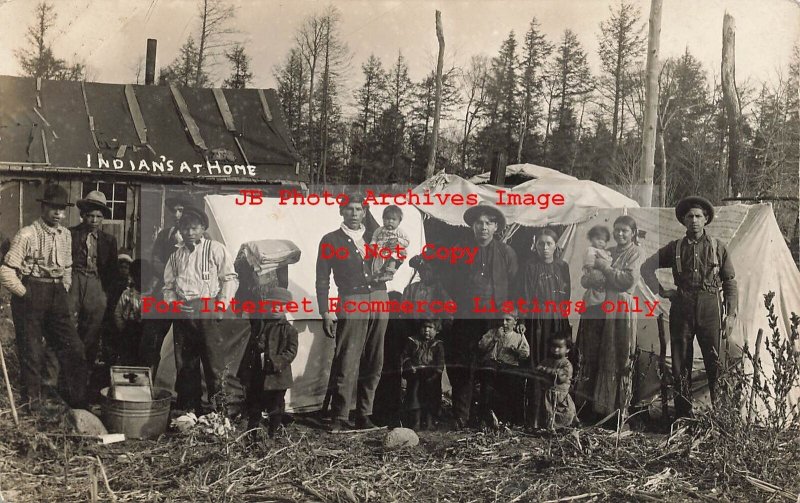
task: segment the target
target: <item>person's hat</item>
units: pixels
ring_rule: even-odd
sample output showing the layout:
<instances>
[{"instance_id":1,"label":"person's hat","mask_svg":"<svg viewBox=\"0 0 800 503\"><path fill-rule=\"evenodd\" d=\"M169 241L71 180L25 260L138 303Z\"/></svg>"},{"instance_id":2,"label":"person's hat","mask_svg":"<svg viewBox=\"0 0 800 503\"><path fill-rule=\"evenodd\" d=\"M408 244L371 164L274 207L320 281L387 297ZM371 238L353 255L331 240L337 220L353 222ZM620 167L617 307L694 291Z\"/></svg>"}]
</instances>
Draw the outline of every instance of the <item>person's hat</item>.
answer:
<instances>
[{"instance_id":1,"label":"person's hat","mask_svg":"<svg viewBox=\"0 0 800 503\"><path fill-rule=\"evenodd\" d=\"M498 229L503 229L506 224L506 220L504 214L495 206L489 203L482 202L481 204L468 208L463 216L465 223L471 227L478 218L484 215L488 215L494 217L498 224Z\"/></svg>"},{"instance_id":2,"label":"person's hat","mask_svg":"<svg viewBox=\"0 0 800 503\"><path fill-rule=\"evenodd\" d=\"M46 204L50 206L64 208L73 206L75 205L69 202L69 195L66 189L56 184L49 184L45 186L43 197L36 201Z\"/></svg>"},{"instance_id":3,"label":"person's hat","mask_svg":"<svg viewBox=\"0 0 800 503\"><path fill-rule=\"evenodd\" d=\"M118 261L132 263L133 259L130 254L123 252L122 252L118 254Z\"/></svg>"},{"instance_id":4,"label":"person's hat","mask_svg":"<svg viewBox=\"0 0 800 503\"><path fill-rule=\"evenodd\" d=\"M409 266L413 268L418 270L424 268L431 269L432 265L427 261L423 259L421 255L416 255L409 260Z\"/></svg>"},{"instance_id":5,"label":"person's hat","mask_svg":"<svg viewBox=\"0 0 800 503\"><path fill-rule=\"evenodd\" d=\"M95 210L100 210L106 219L111 217L111 210L107 205L106 196L101 192L96 190L88 193L85 198L77 200L77 207L83 212L87 212Z\"/></svg>"},{"instance_id":6,"label":"person's hat","mask_svg":"<svg viewBox=\"0 0 800 503\"><path fill-rule=\"evenodd\" d=\"M263 300L267 300L278 301L285 304L292 301L293 297L291 293L288 289L280 287L274 287L267 290L262 296Z\"/></svg>"},{"instance_id":7,"label":"person's hat","mask_svg":"<svg viewBox=\"0 0 800 503\"><path fill-rule=\"evenodd\" d=\"M680 200L675 207L675 214L678 221L683 224L684 218L686 214L692 208L698 207L703 208L706 212L708 217L706 223L710 224L714 217L714 208L710 201L700 196L689 196Z\"/></svg>"},{"instance_id":8,"label":"person's hat","mask_svg":"<svg viewBox=\"0 0 800 503\"><path fill-rule=\"evenodd\" d=\"M205 229L209 227L209 221L207 215L199 209L193 206L186 206L179 222L180 227L180 222L187 218L188 216L192 215L198 218L201 222Z\"/></svg>"},{"instance_id":9,"label":"person's hat","mask_svg":"<svg viewBox=\"0 0 800 503\"><path fill-rule=\"evenodd\" d=\"M180 195L168 197L165 200L165 207L172 210L176 206L183 206L184 208L188 206L193 206L185 197Z\"/></svg>"}]
</instances>

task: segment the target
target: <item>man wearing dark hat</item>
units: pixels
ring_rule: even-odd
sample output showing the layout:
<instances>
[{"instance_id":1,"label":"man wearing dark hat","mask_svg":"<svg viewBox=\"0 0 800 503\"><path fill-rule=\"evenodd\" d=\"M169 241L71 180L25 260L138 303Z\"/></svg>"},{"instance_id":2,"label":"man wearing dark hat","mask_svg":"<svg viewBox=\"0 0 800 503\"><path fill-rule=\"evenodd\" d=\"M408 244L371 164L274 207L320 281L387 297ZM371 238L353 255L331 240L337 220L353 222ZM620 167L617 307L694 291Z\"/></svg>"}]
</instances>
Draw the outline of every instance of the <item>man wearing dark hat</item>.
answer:
<instances>
[{"instance_id":1,"label":"man wearing dark hat","mask_svg":"<svg viewBox=\"0 0 800 503\"><path fill-rule=\"evenodd\" d=\"M41 217L32 224L22 228L14 237L0 269L0 285L5 286L13 295L11 302L21 374L23 402L29 401L32 410L41 410L46 350L43 341L54 350L64 372L65 401L73 408L86 408L85 388L87 381L87 369L83 345L78 335L71 312L67 293L72 282L72 252L71 233L60 223L66 217L65 210L70 205L67 190L57 185L46 185L41 204Z\"/></svg>"},{"instance_id":2,"label":"man wearing dark hat","mask_svg":"<svg viewBox=\"0 0 800 503\"><path fill-rule=\"evenodd\" d=\"M163 299L168 302L180 301L182 311L173 321L173 330L177 376L176 385L178 408L200 410L202 392L195 368L198 358L202 364L205 375L209 400L218 408L222 405L218 392L222 390L227 367L228 377L232 378L238 368L238 363L231 365L232 350L230 345L238 343L229 336L223 336L219 322L224 315L224 311L203 312L205 302L214 307L216 301L222 302L227 309L238 288L238 277L234 268L234 262L227 249L219 242L206 238L204 234L209 224L207 215L199 209L187 205L177 225L184 240L169 258L164 271Z\"/></svg>"},{"instance_id":3,"label":"man wearing dark hat","mask_svg":"<svg viewBox=\"0 0 800 503\"><path fill-rule=\"evenodd\" d=\"M325 334L329 337L335 337L336 346L329 384L332 390L332 431L343 429L352 407L352 396L357 392L356 415L356 428L365 429L375 427L371 420L375 392L379 382L383 364L384 337L389 317L387 312L339 313L338 318L328 310L331 271L337 286L341 305L348 301L363 302L379 301L388 302L385 282L370 282L370 262L364 259L365 244L370 238L363 223L367 210L363 196L350 195L346 205L339 206L343 222L340 228L322 237L316 268L316 291ZM335 250L346 249L349 253L346 258L323 258L323 251L330 246Z\"/></svg>"},{"instance_id":4,"label":"man wearing dark hat","mask_svg":"<svg viewBox=\"0 0 800 503\"><path fill-rule=\"evenodd\" d=\"M724 330L729 334L734 324L737 312L737 289L734 267L724 243L706 233L705 228L714 218L714 208L707 199L695 196L682 199L675 207L676 218L687 228L685 237L672 241L646 260L641 267L642 278L652 291L671 301L669 321L673 376L677 389L675 400L676 413L678 417L691 416L692 404L691 384L693 359L693 340L696 334L700 346L708 379L712 402L716 400L716 390L723 310L727 313ZM671 268L676 289L664 289L655 275L658 268ZM720 289L725 306L720 305Z\"/></svg>"},{"instance_id":5,"label":"man wearing dark hat","mask_svg":"<svg viewBox=\"0 0 800 503\"><path fill-rule=\"evenodd\" d=\"M152 252L152 257L154 272L159 279L163 277L164 268L171 254L174 252L177 245L181 240L177 225L183 213L185 207L192 206L186 199L180 196L166 197L165 204L165 209L169 211L169 215L173 222L172 224L159 231L154 242Z\"/></svg>"},{"instance_id":6,"label":"man wearing dark hat","mask_svg":"<svg viewBox=\"0 0 800 503\"><path fill-rule=\"evenodd\" d=\"M453 410L457 427L464 427L469 420L477 361L477 344L481 336L491 328L499 317L498 313L479 314L474 311L476 301L486 306L492 299L499 306L503 301L512 300L511 284L518 271L517 257L513 249L496 237L506 226L505 215L492 204L480 204L467 209L464 215L464 221L471 229L472 236L462 246L477 248L475 259L471 264L458 264L453 269L453 277L447 287L453 294L458 305L459 316L448 336L444 337L448 377L452 386Z\"/></svg>"},{"instance_id":7,"label":"man wearing dark hat","mask_svg":"<svg viewBox=\"0 0 800 503\"><path fill-rule=\"evenodd\" d=\"M92 191L76 202L83 222L71 228L73 265L73 281L69 292L72 312L76 315L78 333L84 344L85 357L90 373L94 365L100 345L101 326L107 305L107 295L112 290L117 274L117 242L115 237L101 230L104 219L111 217L111 211L107 204L105 195L99 191ZM97 393L99 389L89 391Z\"/></svg>"},{"instance_id":8,"label":"man wearing dark hat","mask_svg":"<svg viewBox=\"0 0 800 503\"><path fill-rule=\"evenodd\" d=\"M186 206L192 206L189 201L181 196L166 197L164 208L168 216L169 225L158 232L153 245L151 255L151 259L147 264L151 271L146 271L143 277L150 277L152 282L150 285L143 285L143 290L152 290L154 296L161 298L163 286L164 270L168 259L182 239L178 229L178 223ZM163 342L172 325L172 320L164 318L145 318L142 323L143 331L143 341L142 346L147 357L147 364L152 370L152 375L156 375L160 360L160 353Z\"/></svg>"}]
</instances>

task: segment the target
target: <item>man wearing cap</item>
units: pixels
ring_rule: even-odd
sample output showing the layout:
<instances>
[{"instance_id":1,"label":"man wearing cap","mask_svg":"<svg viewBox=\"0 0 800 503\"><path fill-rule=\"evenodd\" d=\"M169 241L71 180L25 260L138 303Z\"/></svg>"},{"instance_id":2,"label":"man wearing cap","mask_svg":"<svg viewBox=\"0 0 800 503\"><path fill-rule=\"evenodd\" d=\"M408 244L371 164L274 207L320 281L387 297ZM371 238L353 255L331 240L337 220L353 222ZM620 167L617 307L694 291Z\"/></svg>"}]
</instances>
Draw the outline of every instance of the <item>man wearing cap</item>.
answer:
<instances>
[{"instance_id":1,"label":"man wearing cap","mask_svg":"<svg viewBox=\"0 0 800 503\"><path fill-rule=\"evenodd\" d=\"M84 344L85 357L90 373L94 365L100 345L101 326L107 305L107 294L112 290L117 274L117 259L118 251L116 238L100 229L104 220L111 217L111 211L107 204L105 195L99 191L90 191L85 198L76 201L83 222L71 228L73 265L73 281L69 292L72 312L76 315L78 333ZM89 390L95 392L100 390Z\"/></svg>"},{"instance_id":2,"label":"man wearing cap","mask_svg":"<svg viewBox=\"0 0 800 503\"><path fill-rule=\"evenodd\" d=\"M209 223L205 212L187 205L177 225L184 240L169 257L164 272L163 299L168 302L181 302L181 311L173 321L173 330L177 376L176 385L178 408L200 410L202 393L198 374L195 370L198 358L202 364L206 380L209 400L218 408L223 405L216 394L223 388L227 366L230 379L237 372L238 364L231 366L232 344L238 343L227 334L223 335L219 322L223 317L224 311L204 312L204 299L213 307L216 300L228 307L238 288L238 277L234 269L234 263L228 251L223 245L204 236Z\"/></svg>"},{"instance_id":3,"label":"man wearing cap","mask_svg":"<svg viewBox=\"0 0 800 503\"><path fill-rule=\"evenodd\" d=\"M724 243L706 233L705 228L714 218L714 208L707 199L696 196L683 198L675 207L676 218L687 228L685 237L672 241L646 260L641 267L642 278L652 291L671 301L669 321L673 376L677 389L675 400L676 413L678 417L691 416L692 406L691 382L693 359L693 340L696 334L700 346L708 379L712 402L716 400L716 390L723 307L727 315L725 322L725 332L729 334L734 324L737 312L737 288L734 267ZM671 268L676 289L664 289L655 275L658 268ZM725 305L720 307L720 289Z\"/></svg>"},{"instance_id":4,"label":"man wearing cap","mask_svg":"<svg viewBox=\"0 0 800 503\"><path fill-rule=\"evenodd\" d=\"M72 252L71 233L60 223L65 217L65 210L70 204L67 190L57 185L46 185L43 198L36 200L41 203L41 217L32 224L22 228L14 237L0 269L0 285L5 286L13 295L11 302L21 374L23 402L29 401L32 410L41 410L42 400L46 344L54 350L64 372L65 401L73 408L86 408L87 369L83 344L77 333L67 294L72 282Z\"/></svg>"},{"instance_id":5,"label":"man wearing cap","mask_svg":"<svg viewBox=\"0 0 800 503\"><path fill-rule=\"evenodd\" d=\"M332 431L341 430L348 419L354 391L357 395L356 412L356 429L366 429L375 427L371 420L375 392L379 382L383 364L384 337L389 317L387 312L339 313L338 318L328 310L331 271L337 287L341 305L349 301L375 301L388 302L385 282L370 282L370 262L364 259L365 243L369 241L363 221L367 211L363 196L349 195L348 204L339 207L343 221L340 228L323 236L320 245L316 267L316 288L319 310L323 317L323 328L328 337L335 337L336 345L329 384L332 391ZM345 249L349 252L346 258L323 258L323 251L331 245L333 250Z\"/></svg>"},{"instance_id":6,"label":"man wearing cap","mask_svg":"<svg viewBox=\"0 0 800 503\"><path fill-rule=\"evenodd\" d=\"M495 237L506 227L505 215L492 204L480 204L468 208L464 215L464 221L471 229L471 236L463 246L477 248L475 259L471 264L458 264L452 270L453 275L447 289L452 292L458 305L459 316L448 336L444 337L448 377L452 386L453 410L457 427L465 427L469 420L477 361L477 344L483 334L493 327L499 317L498 313L477 314L474 308L476 301L485 307L493 299L497 306L511 298L511 283L518 270L517 258L513 249Z\"/></svg>"}]
</instances>

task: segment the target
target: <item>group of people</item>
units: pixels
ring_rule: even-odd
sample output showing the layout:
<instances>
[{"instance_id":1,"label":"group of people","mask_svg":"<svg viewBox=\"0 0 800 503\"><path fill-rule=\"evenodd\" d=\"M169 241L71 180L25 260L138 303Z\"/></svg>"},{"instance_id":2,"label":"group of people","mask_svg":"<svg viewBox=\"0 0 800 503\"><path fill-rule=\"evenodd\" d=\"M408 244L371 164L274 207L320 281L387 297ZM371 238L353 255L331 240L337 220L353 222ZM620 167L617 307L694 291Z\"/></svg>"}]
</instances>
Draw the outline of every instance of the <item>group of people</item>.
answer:
<instances>
[{"instance_id":1,"label":"group of people","mask_svg":"<svg viewBox=\"0 0 800 503\"><path fill-rule=\"evenodd\" d=\"M691 415L692 338L698 337L714 398L720 332L725 312L728 330L737 312L735 272L724 245L703 230L714 217L714 207L702 197L685 198L676 205L676 218L687 227L686 236L670 243L645 260L639 246L637 222L626 214L616 219L612 228L592 227L581 279L586 304L573 348L571 324L561 311L476 313L473 306L519 299L561 302L571 301L570 266L560 258L557 233L551 228L540 229L533 242L530 256L520 267L515 251L499 238L506 224L504 214L490 203L470 207L463 216L470 235L459 245L476 249L474 260L437 268L418 256L409 261L420 277L400 293L387 291L386 285L405 258L400 255L378 261L366 256L367 243L383 247L408 246L401 209L391 205L384 210L383 225L371 234L363 223L368 212L363 197L353 194L341 208L342 226L323 236L320 244L350 251L344 258L317 255L316 291L325 334L336 341L329 382L331 431L348 430L351 410L355 409L355 429L373 428L373 407L380 421L391 422L403 416L405 424L430 427L441 418L442 378L445 371L451 387L455 427L504 421L540 428L568 427L576 422L576 406L591 418L623 410L630 402L636 339L636 314L624 310L605 314L602 302L631 301L640 276L653 292L671 301L670 330L677 415ZM238 368L246 390L245 412L254 428L267 413L271 435L282 423L286 391L293 383L291 364L298 351L298 333L279 311L253 320L243 362L232 362L231 341L220 324L223 312L201 313L200 298L210 298L226 304L236 296L239 282L233 259L223 245L207 237L208 217L184 199L167 200L176 222L158 235L153 253L153 270L118 253L116 240L99 227L110 212L101 192L92 192L78 202L82 223L68 230L60 225L70 204L67 192L58 185L48 185L41 200L41 217L16 233L0 268L0 283L12 293L12 311L21 370L23 398L33 409L41 405L48 347L61 363L59 388L70 407L85 408L92 398L87 391L90 367L95 363L104 319L112 318L116 331L117 363L150 366L155 371L165 333L173 327L179 408L201 410L201 366L213 406L231 367ZM328 309L332 274L341 302L454 300L459 311L436 318L414 314L391 316L383 311L333 314ZM142 318L143 291L180 306L180 312L165 319ZM293 299L288 289L267 284L253 292L259 299L283 304ZM676 289L663 289L654 273L659 268L672 268ZM132 279L119 282L119 269L129 269Z\"/></svg>"},{"instance_id":2,"label":"group of people","mask_svg":"<svg viewBox=\"0 0 800 503\"><path fill-rule=\"evenodd\" d=\"M596 225L585 237L590 241L581 274L584 306L574 347L569 319L561 311L476 313L473 306L534 299L560 304L571 300L570 267L560 256L557 232L551 228L541 229L534 238L531 257L520 267L514 250L498 238L506 224L503 212L488 203L470 207L463 216L472 233L462 245L477 249L475 261L435 268L417 256L409 261L421 280L409 285L399 298L395 292L387 293L385 282L368 274L371 267L361 251L369 240L363 221L367 211L358 197L351 197L348 205L339 208L344 220L341 228L325 236L321 242L350 248L348 259L317 259L317 293L327 335L337 339L331 382L334 393L331 430L344 429L355 396L356 428L373 427L370 417L376 402L378 422L396 423L399 417L414 427L429 426L440 416L443 375L445 371L452 390L454 426L497 424L501 420L542 429L575 425L578 411L591 422L627 408L632 398L635 367L637 318L633 309L603 310L603 304L634 306L634 291L641 279L652 291L671 301L670 324L674 391L677 417L691 415L692 343L696 335L702 350L713 401L715 395L721 330L731 330L738 309L734 267L723 243L705 233L705 226L714 219L714 206L702 197L686 197L675 206L676 217L687 229L685 237L671 242L647 259L639 245L640 233L635 219L625 214L614 221L612 229ZM339 315L337 323L326 310L331 271L343 300L384 300L392 296L401 300L455 300L459 311L453 316L398 315L394 317L378 312ZM656 269L672 268L676 289L664 289L655 276Z\"/></svg>"},{"instance_id":3,"label":"group of people","mask_svg":"<svg viewBox=\"0 0 800 503\"><path fill-rule=\"evenodd\" d=\"M99 397L99 388L92 376L99 354L108 363L131 364L137 350L126 343L128 337L115 335L136 329L130 325L139 315L139 310L129 306L132 295L131 275L138 281L140 264L118 248L115 237L101 230L102 221L112 215L103 192L92 191L76 202L82 222L68 229L62 225L68 207L73 206L65 189L58 185L50 184L45 187L40 203L40 218L20 230L9 243L0 266L0 284L12 293L11 305L20 365L23 403L29 403L32 410L40 410L54 395L47 390L57 388L72 408L85 408Z\"/></svg>"}]
</instances>

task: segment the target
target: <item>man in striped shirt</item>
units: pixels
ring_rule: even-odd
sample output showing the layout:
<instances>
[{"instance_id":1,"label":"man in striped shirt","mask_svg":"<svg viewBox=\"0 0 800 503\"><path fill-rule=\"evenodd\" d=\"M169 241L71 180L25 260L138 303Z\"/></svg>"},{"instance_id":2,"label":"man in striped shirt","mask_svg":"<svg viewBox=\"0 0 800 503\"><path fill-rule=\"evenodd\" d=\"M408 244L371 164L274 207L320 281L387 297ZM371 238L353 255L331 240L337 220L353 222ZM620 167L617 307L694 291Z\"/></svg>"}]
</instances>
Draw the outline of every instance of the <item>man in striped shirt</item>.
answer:
<instances>
[{"instance_id":1,"label":"man in striped shirt","mask_svg":"<svg viewBox=\"0 0 800 503\"><path fill-rule=\"evenodd\" d=\"M230 361L234 355L233 347L238 343L229 333L223 337L220 324L224 312L204 312L204 301L213 306L215 301L222 301L227 307L238 289L238 276L234 268L234 262L227 250L221 243L205 238L204 233L209 224L208 218L202 211L193 207L186 207L178 225L183 240L169 258L164 271L163 299L168 302L180 301L182 311L173 322L173 333L175 346L177 406L181 409L199 411L201 407L201 388L196 367L199 359L203 366L209 400L213 403L218 401L216 395L224 386L223 377L227 375L230 380L240 362Z\"/></svg>"},{"instance_id":2,"label":"man in striped shirt","mask_svg":"<svg viewBox=\"0 0 800 503\"><path fill-rule=\"evenodd\" d=\"M11 304L21 371L23 402L29 401L32 410L39 410L42 404L43 371L46 357L43 341L55 351L63 371L66 402L73 408L86 408L85 390L87 379L87 370L83 345L79 337L69 308L68 291L72 282L71 232L60 224L65 217L65 208L70 206L67 190L57 185L47 185L43 198L38 200L41 204L41 217L32 224L22 228L14 237L0 269L0 285L5 287L13 294Z\"/></svg>"}]
</instances>

